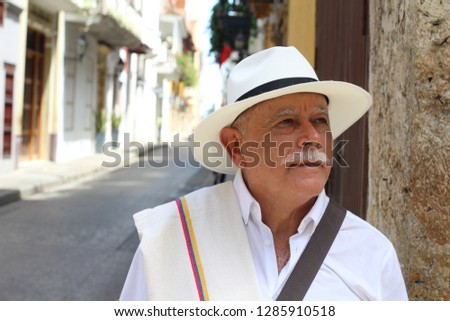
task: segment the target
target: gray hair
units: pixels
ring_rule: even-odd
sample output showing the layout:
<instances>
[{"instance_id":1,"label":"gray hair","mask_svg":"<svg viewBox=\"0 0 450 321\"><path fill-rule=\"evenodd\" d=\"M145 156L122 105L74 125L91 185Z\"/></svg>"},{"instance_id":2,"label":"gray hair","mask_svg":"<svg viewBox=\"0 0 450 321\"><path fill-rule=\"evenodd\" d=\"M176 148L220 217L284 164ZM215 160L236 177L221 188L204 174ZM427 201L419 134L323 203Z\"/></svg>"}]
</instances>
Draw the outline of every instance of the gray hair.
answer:
<instances>
[{"instance_id":1,"label":"gray hair","mask_svg":"<svg viewBox=\"0 0 450 321\"><path fill-rule=\"evenodd\" d=\"M232 122L231 127L238 129L241 134L245 134L247 132L250 119L251 115L253 111L258 105L259 104L255 104L244 111L240 114L239 114L237 118Z\"/></svg>"}]
</instances>

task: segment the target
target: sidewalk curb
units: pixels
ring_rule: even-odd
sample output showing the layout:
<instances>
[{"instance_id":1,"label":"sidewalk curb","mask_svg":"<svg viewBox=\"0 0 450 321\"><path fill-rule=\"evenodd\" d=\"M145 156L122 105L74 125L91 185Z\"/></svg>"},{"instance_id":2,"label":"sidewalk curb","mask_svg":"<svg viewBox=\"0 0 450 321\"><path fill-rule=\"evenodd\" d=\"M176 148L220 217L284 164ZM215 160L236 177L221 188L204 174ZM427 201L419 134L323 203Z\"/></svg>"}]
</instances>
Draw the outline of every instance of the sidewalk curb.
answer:
<instances>
[{"instance_id":1,"label":"sidewalk curb","mask_svg":"<svg viewBox=\"0 0 450 321\"><path fill-rule=\"evenodd\" d=\"M18 201L21 199L21 194L19 190L1 189L0 190L0 206L1 206Z\"/></svg>"},{"instance_id":2,"label":"sidewalk curb","mask_svg":"<svg viewBox=\"0 0 450 321\"><path fill-rule=\"evenodd\" d=\"M97 173L104 172L113 171L121 167L111 168L107 168L99 165L104 154L94 154L88 157L77 159L71 162L59 164L50 162L46 165L53 168L48 169L37 166L26 168L21 168L10 173L0 174L0 207L20 200L27 196L30 196L44 191L49 188L53 188L65 184L84 178ZM133 150L125 152L128 154L131 163L136 162L143 153ZM164 144L152 145L152 149L163 148ZM78 162L85 162L84 166L76 166ZM121 156L125 155L124 151Z\"/></svg>"}]
</instances>

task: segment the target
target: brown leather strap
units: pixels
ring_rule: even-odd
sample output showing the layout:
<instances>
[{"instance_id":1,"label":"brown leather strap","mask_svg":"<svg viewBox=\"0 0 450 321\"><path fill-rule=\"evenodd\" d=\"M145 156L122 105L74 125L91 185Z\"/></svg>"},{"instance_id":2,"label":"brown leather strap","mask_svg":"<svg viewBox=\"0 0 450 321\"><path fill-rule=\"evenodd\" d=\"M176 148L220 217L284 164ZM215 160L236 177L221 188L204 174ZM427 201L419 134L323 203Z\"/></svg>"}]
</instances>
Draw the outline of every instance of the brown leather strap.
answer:
<instances>
[{"instance_id":1,"label":"brown leather strap","mask_svg":"<svg viewBox=\"0 0 450 321\"><path fill-rule=\"evenodd\" d=\"M334 201L330 199L329 203L318 225L311 238L279 295L276 301L301 301L304 297L318 272L335 239L344 219L347 211Z\"/></svg>"}]
</instances>

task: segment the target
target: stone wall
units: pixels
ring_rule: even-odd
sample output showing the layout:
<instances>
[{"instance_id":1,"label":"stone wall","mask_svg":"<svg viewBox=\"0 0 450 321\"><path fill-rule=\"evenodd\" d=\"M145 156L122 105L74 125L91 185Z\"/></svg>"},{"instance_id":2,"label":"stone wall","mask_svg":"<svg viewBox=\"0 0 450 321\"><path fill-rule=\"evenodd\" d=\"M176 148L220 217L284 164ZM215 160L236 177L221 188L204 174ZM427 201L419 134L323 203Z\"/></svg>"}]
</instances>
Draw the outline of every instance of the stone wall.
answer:
<instances>
[{"instance_id":1,"label":"stone wall","mask_svg":"<svg viewBox=\"0 0 450 321\"><path fill-rule=\"evenodd\" d=\"M450 25L449 20L450 2L445 0L385 0L370 0L370 29L371 35L369 84L375 101L369 115L369 194L367 219L385 233L393 241L398 253L411 300L450 300L450 159Z\"/></svg>"}]
</instances>

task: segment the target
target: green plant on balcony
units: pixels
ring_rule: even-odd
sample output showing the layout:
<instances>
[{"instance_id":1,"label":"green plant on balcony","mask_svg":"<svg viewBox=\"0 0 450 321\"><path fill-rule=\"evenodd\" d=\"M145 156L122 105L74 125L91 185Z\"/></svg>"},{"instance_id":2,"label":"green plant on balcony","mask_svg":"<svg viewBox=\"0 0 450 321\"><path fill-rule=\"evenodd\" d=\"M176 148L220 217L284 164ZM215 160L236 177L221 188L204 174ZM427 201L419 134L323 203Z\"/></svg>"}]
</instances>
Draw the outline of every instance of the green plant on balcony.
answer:
<instances>
[{"instance_id":1,"label":"green plant on balcony","mask_svg":"<svg viewBox=\"0 0 450 321\"><path fill-rule=\"evenodd\" d=\"M248 46L248 41L250 36L256 36L257 30L256 18L250 8L242 1L224 1L222 0L213 7L209 21L209 28L211 33L210 40L210 49L209 53L214 55L215 59L219 64L223 62L223 52L230 49L239 51L241 56L242 51L246 50Z\"/></svg>"},{"instance_id":2,"label":"green plant on balcony","mask_svg":"<svg viewBox=\"0 0 450 321\"><path fill-rule=\"evenodd\" d=\"M185 85L186 86L195 86L197 82L197 72L194 65L193 55L191 51L181 55L176 58L176 60L178 67L180 71L180 81L182 81Z\"/></svg>"}]
</instances>

